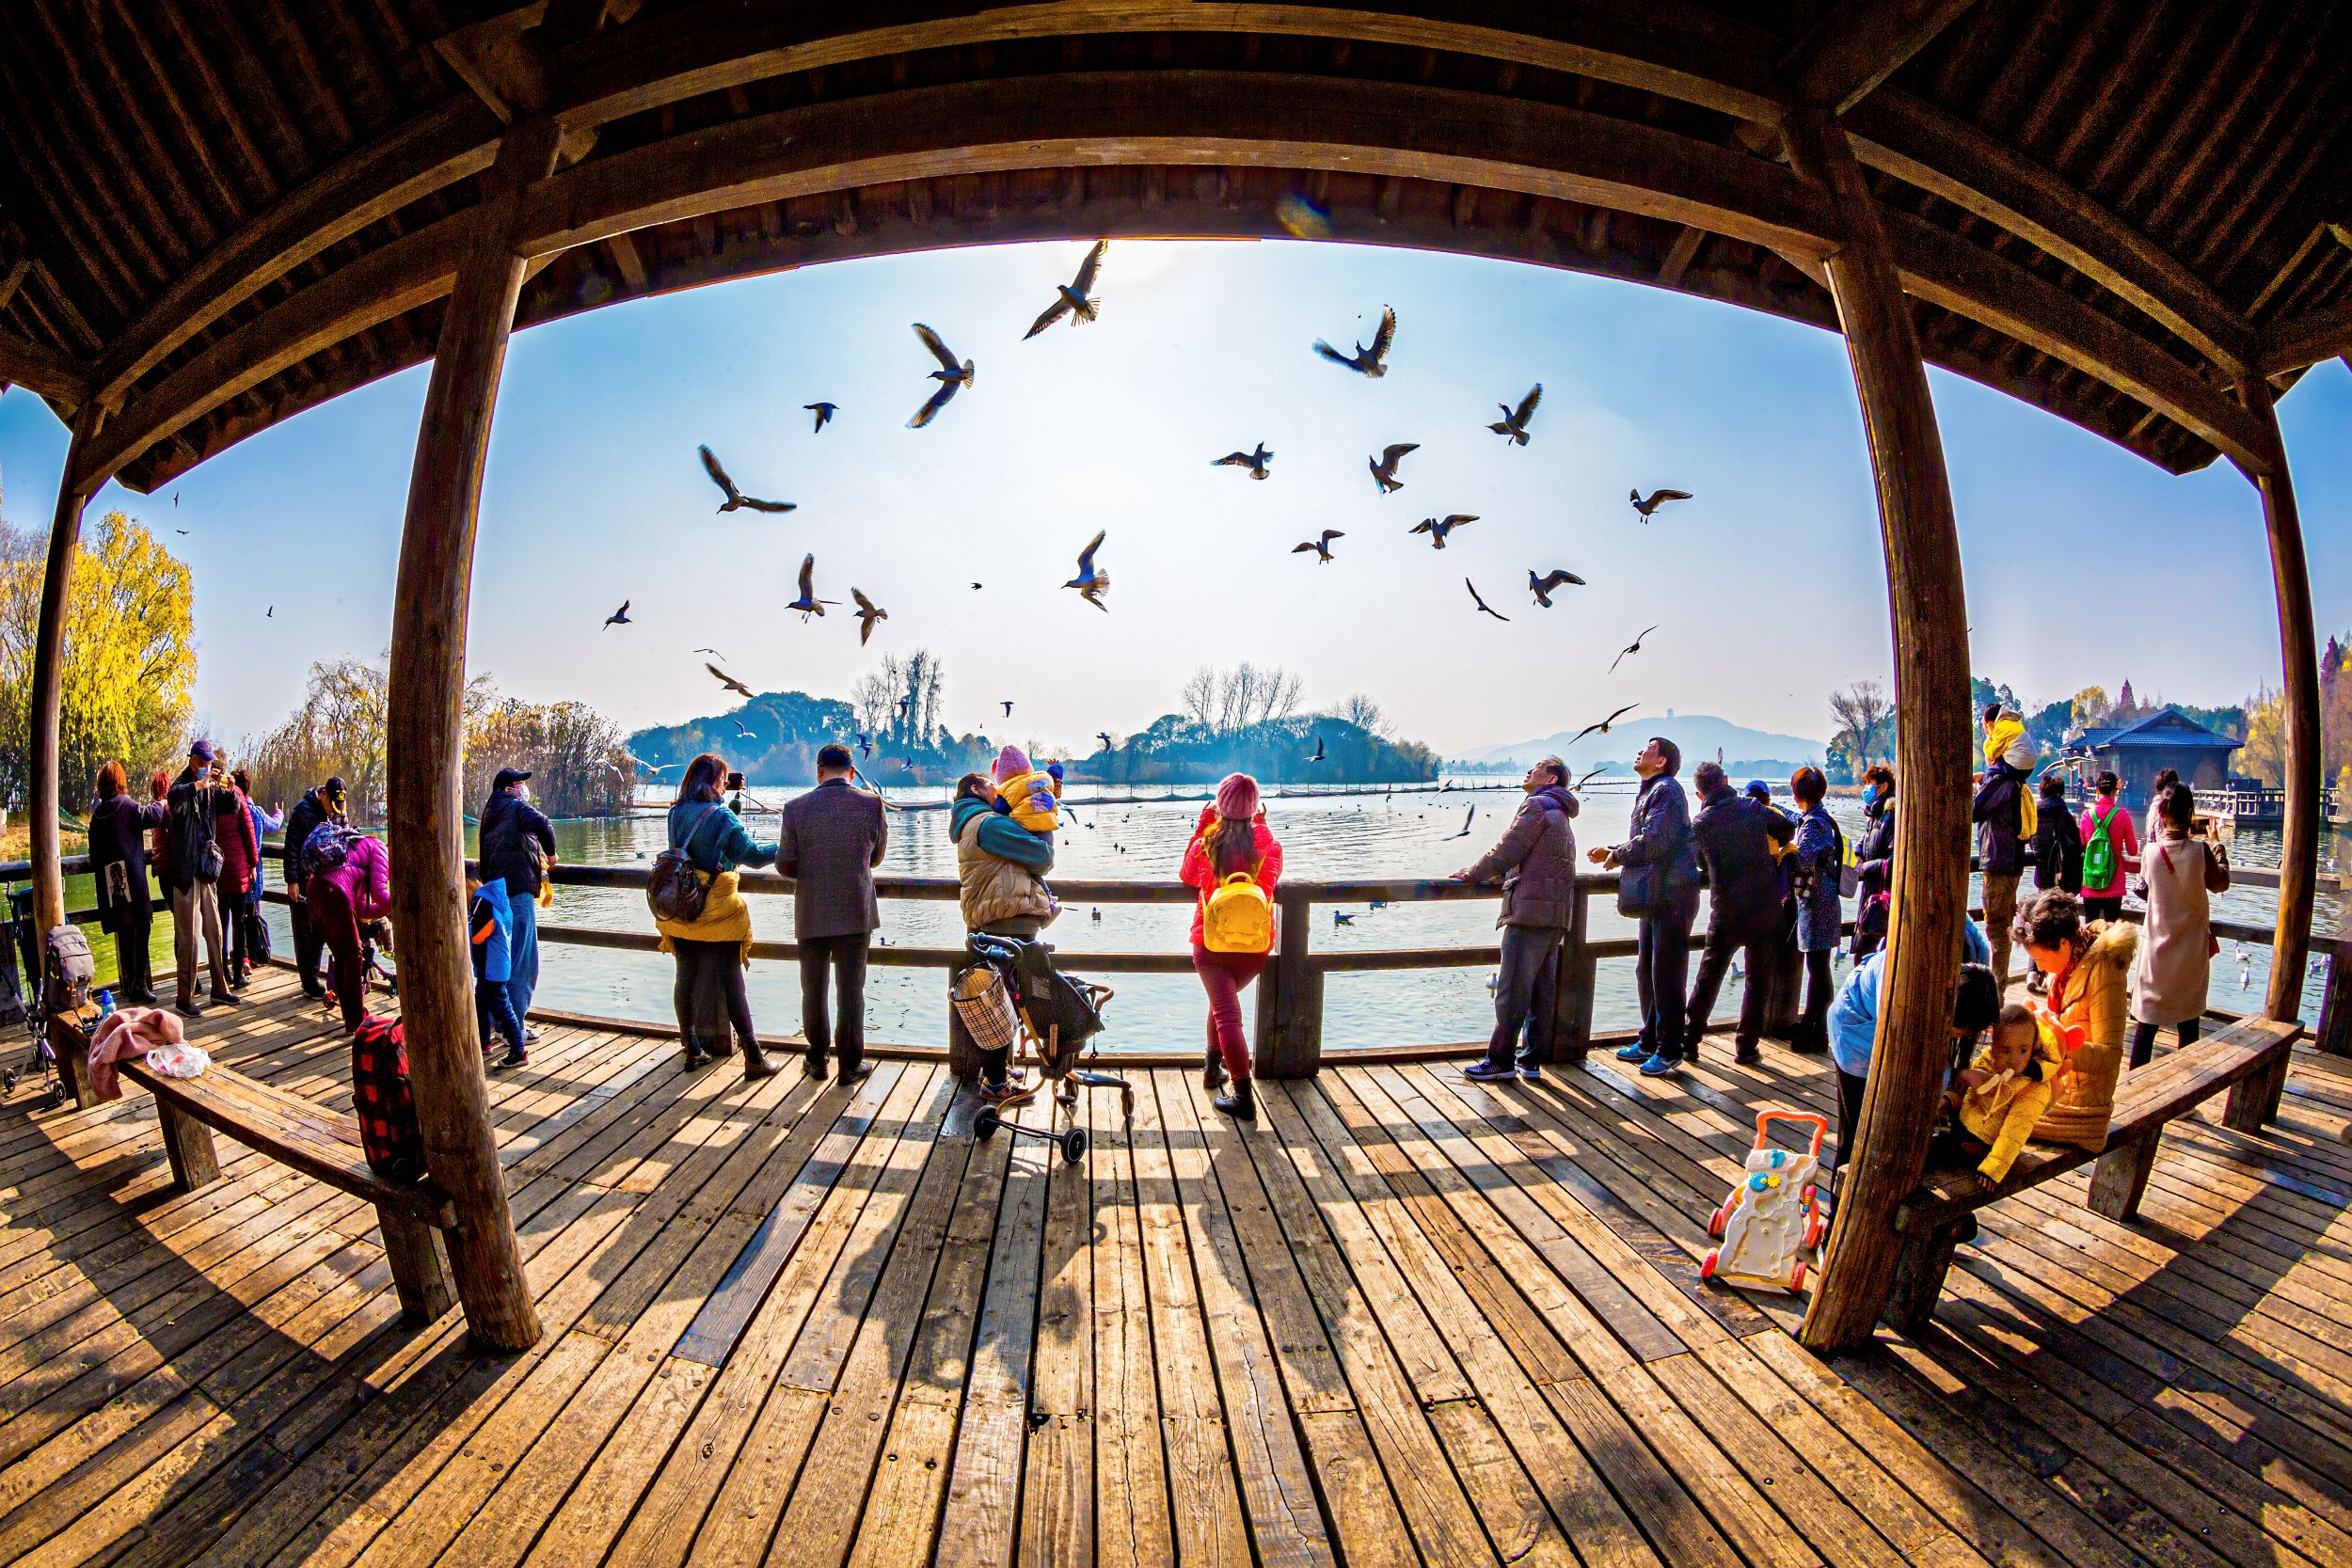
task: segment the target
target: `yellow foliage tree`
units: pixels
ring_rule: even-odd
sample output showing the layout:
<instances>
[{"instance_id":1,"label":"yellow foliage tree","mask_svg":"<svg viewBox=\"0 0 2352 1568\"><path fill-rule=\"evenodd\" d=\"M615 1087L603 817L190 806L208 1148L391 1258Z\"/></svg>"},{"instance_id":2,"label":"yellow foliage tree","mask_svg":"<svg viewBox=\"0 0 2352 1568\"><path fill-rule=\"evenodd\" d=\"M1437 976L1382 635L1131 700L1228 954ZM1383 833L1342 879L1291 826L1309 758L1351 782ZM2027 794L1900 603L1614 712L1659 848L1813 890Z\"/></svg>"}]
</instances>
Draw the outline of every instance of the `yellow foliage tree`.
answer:
<instances>
[{"instance_id":1,"label":"yellow foliage tree","mask_svg":"<svg viewBox=\"0 0 2352 1568\"><path fill-rule=\"evenodd\" d=\"M2285 771L2284 694L2264 691L2247 703L2247 733L2245 742L2233 764L2235 770L2274 786L2284 784Z\"/></svg>"}]
</instances>

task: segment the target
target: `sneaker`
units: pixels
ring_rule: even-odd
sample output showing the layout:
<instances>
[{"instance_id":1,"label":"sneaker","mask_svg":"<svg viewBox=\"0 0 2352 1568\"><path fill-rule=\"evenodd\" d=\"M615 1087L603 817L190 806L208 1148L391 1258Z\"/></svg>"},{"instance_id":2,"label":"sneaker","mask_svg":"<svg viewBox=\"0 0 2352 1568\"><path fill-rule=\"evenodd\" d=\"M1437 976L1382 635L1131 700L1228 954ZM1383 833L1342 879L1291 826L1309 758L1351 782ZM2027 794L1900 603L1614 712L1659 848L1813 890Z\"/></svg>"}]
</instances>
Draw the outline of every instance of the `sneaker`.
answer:
<instances>
[{"instance_id":1,"label":"sneaker","mask_svg":"<svg viewBox=\"0 0 2352 1568\"><path fill-rule=\"evenodd\" d=\"M530 1059L526 1049L519 1044L510 1046L497 1065L503 1069L528 1065Z\"/></svg>"},{"instance_id":2,"label":"sneaker","mask_svg":"<svg viewBox=\"0 0 2352 1568\"><path fill-rule=\"evenodd\" d=\"M1002 1104L1025 1099L1034 1092L1022 1077L1009 1077L1006 1081L994 1084L982 1083L977 1090L980 1099L992 1104Z\"/></svg>"},{"instance_id":3,"label":"sneaker","mask_svg":"<svg viewBox=\"0 0 2352 1568\"><path fill-rule=\"evenodd\" d=\"M1681 1070L1683 1064L1680 1058L1670 1058L1653 1054L1644 1061L1639 1069L1642 1076L1654 1078L1675 1075Z\"/></svg>"},{"instance_id":4,"label":"sneaker","mask_svg":"<svg viewBox=\"0 0 2352 1568\"><path fill-rule=\"evenodd\" d=\"M1541 1083L1543 1079L1541 1064L1521 1064L1518 1069L1520 1080L1529 1083Z\"/></svg>"},{"instance_id":5,"label":"sneaker","mask_svg":"<svg viewBox=\"0 0 2352 1568\"><path fill-rule=\"evenodd\" d=\"M1648 1046L1638 1041L1619 1050L1614 1053L1617 1060L1638 1064L1647 1061L1654 1053Z\"/></svg>"},{"instance_id":6,"label":"sneaker","mask_svg":"<svg viewBox=\"0 0 2352 1568\"><path fill-rule=\"evenodd\" d=\"M526 1024L523 1030L523 1042L526 1047L538 1043L539 1034L535 1029Z\"/></svg>"},{"instance_id":7,"label":"sneaker","mask_svg":"<svg viewBox=\"0 0 2352 1568\"><path fill-rule=\"evenodd\" d=\"M1507 1065L1498 1066L1483 1058L1462 1069L1465 1078L1477 1082L1512 1081L1517 1075L1517 1069Z\"/></svg>"}]
</instances>

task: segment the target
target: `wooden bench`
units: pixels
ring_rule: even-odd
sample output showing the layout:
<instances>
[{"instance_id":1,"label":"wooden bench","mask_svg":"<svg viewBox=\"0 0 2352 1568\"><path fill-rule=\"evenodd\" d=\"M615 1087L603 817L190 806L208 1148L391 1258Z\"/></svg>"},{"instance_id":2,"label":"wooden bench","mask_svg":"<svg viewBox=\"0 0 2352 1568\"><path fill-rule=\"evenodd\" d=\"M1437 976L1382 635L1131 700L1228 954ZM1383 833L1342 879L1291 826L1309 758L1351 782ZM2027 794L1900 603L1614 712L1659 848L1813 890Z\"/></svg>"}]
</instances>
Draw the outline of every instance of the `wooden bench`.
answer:
<instances>
[{"instance_id":1,"label":"wooden bench","mask_svg":"<svg viewBox=\"0 0 2352 1568\"><path fill-rule=\"evenodd\" d=\"M1887 1323L1915 1335L1931 1322L1963 1230L1974 1211L2096 1160L2087 1202L2094 1212L2120 1224L2135 1217L2154 1164L2163 1126L2227 1089L2224 1123L2233 1130L2253 1133L2276 1116L2300 1024L2249 1017L2121 1076L2106 1148L2100 1154L2066 1146L2030 1144L2017 1158L2005 1180L1990 1191L1979 1191L1972 1171L1934 1172L1897 1212L1896 1228L1902 1240L1894 1290L1884 1314Z\"/></svg>"},{"instance_id":2,"label":"wooden bench","mask_svg":"<svg viewBox=\"0 0 2352 1568\"><path fill-rule=\"evenodd\" d=\"M179 1079L153 1072L140 1057L119 1062L120 1076L143 1085L154 1098L174 1182L182 1191L201 1188L220 1177L212 1139L213 1131L375 1206L384 1248L405 1321L417 1325L440 1318L456 1301L437 1232L454 1229L455 1216L448 1199L432 1187L389 1181L368 1167L357 1121L216 1065L196 1079Z\"/></svg>"}]
</instances>

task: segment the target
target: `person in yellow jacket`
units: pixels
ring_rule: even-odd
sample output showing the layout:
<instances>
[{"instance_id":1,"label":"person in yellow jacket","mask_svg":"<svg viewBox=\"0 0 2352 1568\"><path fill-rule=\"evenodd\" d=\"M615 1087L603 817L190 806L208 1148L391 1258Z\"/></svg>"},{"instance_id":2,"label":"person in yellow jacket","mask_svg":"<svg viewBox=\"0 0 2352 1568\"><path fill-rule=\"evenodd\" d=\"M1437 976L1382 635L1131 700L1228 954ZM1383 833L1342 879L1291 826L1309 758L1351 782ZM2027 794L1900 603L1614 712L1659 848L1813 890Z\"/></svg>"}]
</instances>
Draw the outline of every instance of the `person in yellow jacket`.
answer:
<instances>
[{"instance_id":1,"label":"person in yellow jacket","mask_svg":"<svg viewBox=\"0 0 2352 1568\"><path fill-rule=\"evenodd\" d=\"M2138 928L2123 921L2086 923L2081 899L2058 887L2039 892L2015 916L2011 933L2038 969L2049 975L2048 1010L2070 1043L2079 1029L2082 1042L2068 1053L2067 1069L2055 1085L2052 1101L2033 1135L2037 1140L2077 1146L2095 1152L2104 1149L2123 1053L2123 1040L2128 1013L2128 977L2137 951Z\"/></svg>"},{"instance_id":2,"label":"person in yellow jacket","mask_svg":"<svg viewBox=\"0 0 2352 1568\"><path fill-rule=\"evenodd\" d=\"M772 865L778 846L757 844L722 798L723 785L739 782L718 754L706 752L690 763L667 819L669 845L683 851L707 886L703 911L693 923L657 919L660 951L674 955L676 965L674 1002L689 1069L742 1051L745 1080L763 1079L778 1069L765 1055L755 1032L743 974L753 940L750 909L739 888L739 867Z\"/></svg>"},{"instance_id":3,"label":"person in yellow jacket","mask_svg":"<svg viewBox=\"0 0 2352 1568\"><path fill-rule=\"evenodd\" d=\"M1941 1134L1939 1148L1931 1154L1931 1164L1974 1164L1982 1187L1996 1186L2004 1178L2051 1102L2056 1084L2066 1069L2055 1028L2044 1024L2025 1006L2010 1003L2004 1007L1986 1045L1976 1055L1970 1067L1956 1073L1947 1099L1958 1126Z\"/></svg>"}]
</instances>

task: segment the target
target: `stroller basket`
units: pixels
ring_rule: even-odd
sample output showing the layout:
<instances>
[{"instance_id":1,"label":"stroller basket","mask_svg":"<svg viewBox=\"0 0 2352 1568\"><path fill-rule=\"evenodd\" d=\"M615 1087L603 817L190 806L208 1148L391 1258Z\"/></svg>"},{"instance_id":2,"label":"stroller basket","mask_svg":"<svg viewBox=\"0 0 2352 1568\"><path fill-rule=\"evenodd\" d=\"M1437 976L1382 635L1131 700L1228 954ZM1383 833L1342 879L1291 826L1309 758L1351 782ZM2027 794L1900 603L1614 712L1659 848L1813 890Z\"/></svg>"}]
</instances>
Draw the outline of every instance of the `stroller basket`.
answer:
<instances>
[{"instance_id":1,"label":"stroller basket","mask_svg":"<svg viewBox=\"0 0 2352 1568\"><path fill-rule=\"evenodd\" d=\"M986 962L977 962L961 971L957 977L952 1000L960 1019L978 1048L988 1051L1009 1051L1017 1041L1018 1024L1009 992L997 968Z\"/></svg>"}]
</instances>

